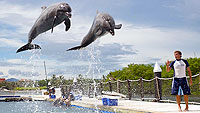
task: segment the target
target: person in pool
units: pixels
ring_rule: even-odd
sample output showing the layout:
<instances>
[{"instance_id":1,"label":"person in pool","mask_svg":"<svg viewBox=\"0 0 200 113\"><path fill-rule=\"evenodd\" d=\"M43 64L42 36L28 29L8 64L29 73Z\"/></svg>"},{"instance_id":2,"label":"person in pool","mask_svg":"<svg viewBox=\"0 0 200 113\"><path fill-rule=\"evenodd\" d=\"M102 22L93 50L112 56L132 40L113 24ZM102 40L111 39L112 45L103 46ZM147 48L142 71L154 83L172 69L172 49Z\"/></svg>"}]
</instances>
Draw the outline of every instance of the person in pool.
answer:
<instances>
[{"instance_id":1,"label":"person in pool","mask_svg":"<svg viewBox=\"0 0 200 113\"><path fill-rule=\"evenodd\" d=\"M67 107L71 106L71 95L69 95L67 99L64 100L65 103Z\"/></svg>"},{"instance_id":2,"label":"person in pool","mask_svg":"<svg viewBox=\"0 0 200 113\"><path fill-rule=\"evenodd\" d=\"M181 100L181 95L184 95L184 99L185 101L186 107L184 111L188 111L188 95L190 95L191 94L189 85L188 84L186 76L186 69L187 69L189 77L189 82L191 87L192 83L192 75L189 65L190 64L186 61L188 60L181 59L182 55L181 51L175 51L174 54L176 60L170 63L169 59L168 61L167 59L166 66L166 71L169 72L172 68L174 71L174 75L172 83L172 88L171 93L172 95L176 95L176 99L178 106L178 111L182 112L180 104Z\"/></svg>"}]
</instances>

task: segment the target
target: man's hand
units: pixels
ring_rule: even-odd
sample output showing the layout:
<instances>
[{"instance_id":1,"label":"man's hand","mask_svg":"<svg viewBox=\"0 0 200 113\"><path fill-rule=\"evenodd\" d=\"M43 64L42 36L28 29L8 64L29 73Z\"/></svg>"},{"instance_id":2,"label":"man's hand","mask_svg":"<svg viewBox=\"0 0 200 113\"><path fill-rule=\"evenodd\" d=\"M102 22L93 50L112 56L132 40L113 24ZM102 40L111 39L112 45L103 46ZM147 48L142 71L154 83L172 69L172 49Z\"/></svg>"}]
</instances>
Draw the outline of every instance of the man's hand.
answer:
<instances>
[{"instance_id":1,"label":"man's hand","mask_svg":"<svg viewBox=\"0 0 200 113\"><path fill-rule=\"evenodd\" d=\"M168 60L167 59L166 66L169 66L170 65L170 61Z\"/></svg>"},{"instance_id":2,"label":"man's hand","mask_svg":"<svg viewBox=\"0 0 200 113\"><path fill-rule=\"evenodd\" d=\"M168 61L167 59L166 66L166 71L169 72L171 68L169 67L170 63L169 59Z\"/></svg>"}]
</instances>

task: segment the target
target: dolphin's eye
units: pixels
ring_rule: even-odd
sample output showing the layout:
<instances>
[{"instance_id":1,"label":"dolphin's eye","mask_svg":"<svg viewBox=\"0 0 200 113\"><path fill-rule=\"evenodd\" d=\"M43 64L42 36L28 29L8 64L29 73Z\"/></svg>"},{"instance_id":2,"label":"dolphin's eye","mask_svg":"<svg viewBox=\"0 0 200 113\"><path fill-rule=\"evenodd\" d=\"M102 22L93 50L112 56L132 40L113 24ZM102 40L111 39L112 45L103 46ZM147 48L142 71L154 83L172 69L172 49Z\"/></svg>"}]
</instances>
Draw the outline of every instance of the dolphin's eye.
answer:
<instances>
[{"instance_id":1,"label":"dolphin's eye","mask_svg":"<svg viewBox=\"0 0 200 113\"><path fill-rule=\"evenodd\" d=\"M63 4L60 6L61 8L65 7Z\"/></svg>"},{"instance_id":2,"label":"dolphin's eye","mask_svg":"<svg viewBox=\"0 0 200 113\"><path fill-rule=\"evenodd\" d=\"M70 7L67 7L68 11L71 12L72 11Z\"/></svg>"},{"instance_id":3,"label":"dolphin's eye","mask_svg":"<svg viewBox=\"0 0 200 113\"><path fill-rule=\"evenodd\" d=\"M107 19L103 16L102 15L103 20L105 20Z\"/></svg>"}]
</instances>

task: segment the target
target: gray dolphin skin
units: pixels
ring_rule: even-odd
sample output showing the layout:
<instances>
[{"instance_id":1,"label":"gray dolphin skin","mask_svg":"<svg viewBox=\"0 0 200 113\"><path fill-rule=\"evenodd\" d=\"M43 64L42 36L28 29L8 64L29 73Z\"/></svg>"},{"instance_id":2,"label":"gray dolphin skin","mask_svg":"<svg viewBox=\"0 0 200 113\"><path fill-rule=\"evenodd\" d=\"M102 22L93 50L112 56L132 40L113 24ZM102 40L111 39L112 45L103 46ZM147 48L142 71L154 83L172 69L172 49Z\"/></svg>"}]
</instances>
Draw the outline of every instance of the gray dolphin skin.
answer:
<instances>
[{"instance_id":1,"label":"gray dolphin skin","mask_svg":"<svg viewBox=\"0 0 200 113\"><path fill-rule=\"evenodd\" d=\"M80 46L77 46L69 49L66 51L74 50L78 50L87 46L97 39L98 38L107 34L108 33L110 33L113 37L115 34L114 29L119 29L123 26L121 25L123 24L115 25L115 22L113 18L108 14L104 13L99 13L97 10L97 14L93 22L92 26L89 31L87 35L86 35L82 41Z\"/></svg>"},{"instance_id":2,"label":"gray dolphin skin","mask_svg":"<svg viewBox=\"0 0 200 113\"><path fill-rule=\"evenodd\" d=\"M53 32L53 28L58 25L62 23L64 20L65 27L66 25L65 31L68 31L71 25L70 19L68 18L71 18L71 12L72 10L70 6L66 3L59 3L48 6L50 7L43 6L42 9L43 10L41 14L38 18L29 32L28 37L28 43L20 48L18 49L16 53L27 50L36 49L41 49L40 45L32 44L31 43L38 35L51 29L52 29L51 32Z\"/></svg>"}]
</instances>

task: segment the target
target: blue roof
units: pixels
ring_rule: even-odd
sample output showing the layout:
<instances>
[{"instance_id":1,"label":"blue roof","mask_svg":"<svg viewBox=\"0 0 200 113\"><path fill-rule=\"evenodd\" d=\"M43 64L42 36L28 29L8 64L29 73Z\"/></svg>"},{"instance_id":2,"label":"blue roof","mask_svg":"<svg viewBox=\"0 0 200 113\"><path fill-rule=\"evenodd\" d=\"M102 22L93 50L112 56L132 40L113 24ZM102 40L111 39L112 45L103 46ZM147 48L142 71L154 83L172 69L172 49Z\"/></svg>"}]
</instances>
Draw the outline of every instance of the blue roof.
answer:
<instances>
[{"instance_id":1,"label":"blue roof","mask_svg":"<svg viewBox=\"0 0 200 113\"><path fill-rule=\"evenodd\" d=\"M5 80L8 82L16 82L20 80L14 78L10 78L10 79Z\"/></svg>"}]
</instances>

